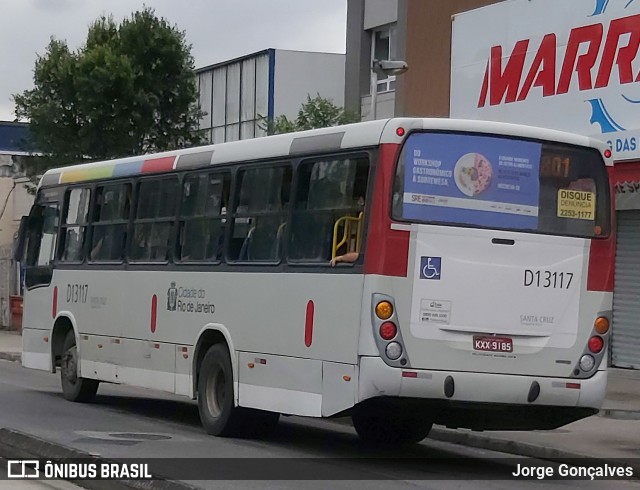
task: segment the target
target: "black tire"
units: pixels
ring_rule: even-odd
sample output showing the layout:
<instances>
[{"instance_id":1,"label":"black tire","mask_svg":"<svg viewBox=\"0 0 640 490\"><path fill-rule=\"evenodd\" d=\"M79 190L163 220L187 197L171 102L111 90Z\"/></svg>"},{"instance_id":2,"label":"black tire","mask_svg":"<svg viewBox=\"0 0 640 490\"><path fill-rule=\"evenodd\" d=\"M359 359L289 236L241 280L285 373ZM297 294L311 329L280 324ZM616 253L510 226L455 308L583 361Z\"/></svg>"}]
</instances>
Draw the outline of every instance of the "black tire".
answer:
<instances>
[{"instance_id":1,"label":"black tire","mask_svg":"<svg viewBox=\"0 0 640 490\"><path fill-rule=\"evenodd\" d=\"M63 345L63 353L61 359L61 385L64 398L70 401L79 402L90 402L95 396L99 385L99 381L86 378L79 378L77 375L77 369L78 359L76 343L74 332L71 329L66 336Z\"/></svg>"},{"instance_id":2,"label":"black tire","mask_svg":"<svg viewBox=\"0 0 640 490\"><path fill-rule=\"evenodd\" d=\"M230 436L237 435L242 425L242 413L234 406L233 375L231 361L227 348L222 344L216 344L209 348L201 363L197 386L199 415L203 426L208 434L218 436Z\"/></svg>"},{"instance_id":3,"label":"black tire","mask_svg":"<svg viewBox=\"0 0 640 490\"><path fill-rule=\"evenodd\" d=\"M394 414L388 411L370 410L365 407L356 407L352 414L352 420L355 430L362 441L370 444L381 445L392 445L415 444L423 440L429 433L433 424L430 420L415 415L399 414Z\"/></svg>"},{"instance_id":4,"label":"black tire","mask_svg":"<svg viewBox=\"0 0 640 490\"><path fill-rule=\"evenodd\" d=\"M225 344L214 344L206 353L201 364L198 380L198 405L201 422L207 433L211 435L227 437L236 436L262 436L267 434L275 428L281 414L237 407L234 405L233 374L230 355Z\"/></svg>"}]
</instances>

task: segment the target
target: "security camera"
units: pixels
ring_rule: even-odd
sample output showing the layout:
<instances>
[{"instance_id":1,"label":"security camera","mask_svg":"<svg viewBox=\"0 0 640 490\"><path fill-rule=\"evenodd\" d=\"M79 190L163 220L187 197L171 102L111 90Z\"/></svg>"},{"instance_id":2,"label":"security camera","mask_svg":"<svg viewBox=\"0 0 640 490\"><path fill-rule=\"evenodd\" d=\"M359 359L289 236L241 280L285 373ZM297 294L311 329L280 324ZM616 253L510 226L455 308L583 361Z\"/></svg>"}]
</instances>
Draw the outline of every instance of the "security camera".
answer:
<instances>
[{"instance_id":1,"label":"security camera","mask_svg":"<svg viewBox=\"0 0 640 490\"><path fill-rule=\"evenodd\" d=\"M404 73L408 68L407 62L400 60L373 60L373 70L379 75L396 75Z\"/></svg>"}]
</instances>

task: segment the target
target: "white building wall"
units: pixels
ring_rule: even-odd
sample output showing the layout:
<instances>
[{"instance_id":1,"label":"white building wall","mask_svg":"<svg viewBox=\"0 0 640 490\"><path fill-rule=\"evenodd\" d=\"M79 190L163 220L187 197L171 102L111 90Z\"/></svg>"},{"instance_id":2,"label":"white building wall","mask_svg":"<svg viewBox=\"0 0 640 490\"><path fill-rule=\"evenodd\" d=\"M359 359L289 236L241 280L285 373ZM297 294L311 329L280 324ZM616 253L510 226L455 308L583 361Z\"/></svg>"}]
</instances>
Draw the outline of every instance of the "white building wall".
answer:
<instances>
[{"instance_id":1,"label":"white building wall","mask_svg":"<svg viewBox=\"0 0 640 490\"><path fill-rule=\"evenodd\" d=\"M27 216L29 213L35 197L29 193L25 184L29 182L27 178L21 176L17 173L21 170L19 163L15 160L22 158L10 155L0 155L0 168L2 172L0 175L0 246L9 245L13 244L14 235L18 230L22 216ZM0 258L5 258L1 254Z\"/></svg>"},{"instance_id":2,"label":"white building wall","mask_svg":"<svg viewBox=\"0 0 640 490\"><path fill-rule=\"evenodd\" d=\"M16 186L12 194L12 213L13 220L12 227L15 234L18 230L22 216L28 216L34 201L34 195L28 192L25 182L29 182L27 178L15 178Z\"/></svg>"},{"instance_id":3,"label":"white building wall","mask_svg":"<svg viewBox=\"0 0 640 490\"><path fill-rule=\"evenodd\" d=\"M302 104L307 101L307 94L314 98L318 93L323 97L332 100L335 105L343 108L344 104L345 56L341 54L302 52L283 50L276 50L275 55L274 80L274 117L284 115L291 119L295 119Z\"/></svg>"},{"instance_id":4,"label":"white building wall","mask_svg":"<svg viewBox=\"0 0 640 490\"><path fill-rule=\"evenodd\" d=\"M33 202L34 196L29 193L23 183L27 179L15 179L11 177L0 177L0 310L0 326L9 326L11 321L9 296L18 293L19 289L16 266L12 258L12 253L14 238L19 228L21 217L29 214L30 209ZM8 157L2 155L3 159Z\"/></svg>"}]
</instances>

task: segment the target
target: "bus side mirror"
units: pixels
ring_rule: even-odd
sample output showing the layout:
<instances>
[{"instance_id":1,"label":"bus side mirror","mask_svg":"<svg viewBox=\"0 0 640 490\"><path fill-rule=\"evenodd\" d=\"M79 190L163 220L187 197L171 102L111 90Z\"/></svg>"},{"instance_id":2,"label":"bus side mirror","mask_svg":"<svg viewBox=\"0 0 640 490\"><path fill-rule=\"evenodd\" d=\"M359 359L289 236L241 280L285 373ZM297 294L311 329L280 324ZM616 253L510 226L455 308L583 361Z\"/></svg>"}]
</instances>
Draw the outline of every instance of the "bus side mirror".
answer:
<instances>
[{"instance_id":1,"label":"bus side mirror","mask_svg":"<svg viewBox=\"0 0 640 490\"><path fill-rule=\"evenodd\" d=\"M19 227L18 234L13 244L13 252L12 250L13 259L17 262L21 262L23 258L28 224L28 216L22 216Z\"/></svg>"}]
</instances>

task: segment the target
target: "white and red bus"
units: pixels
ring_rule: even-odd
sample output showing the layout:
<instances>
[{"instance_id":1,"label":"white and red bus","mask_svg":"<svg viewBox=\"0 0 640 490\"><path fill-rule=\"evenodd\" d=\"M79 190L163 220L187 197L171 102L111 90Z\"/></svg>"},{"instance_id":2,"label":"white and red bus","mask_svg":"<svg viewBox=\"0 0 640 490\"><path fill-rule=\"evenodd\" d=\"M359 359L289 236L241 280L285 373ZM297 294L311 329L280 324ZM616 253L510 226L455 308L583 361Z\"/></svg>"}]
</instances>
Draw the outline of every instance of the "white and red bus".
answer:
<instances>
[{"instance_id":1,"label":"white and red bus","mask_svg":"<svg viewBox=\"0 0 640 490\"><path fill-rule=\"evenodd\" d=\"M543 129L489 122L398 118L54 169L43 176L18 249L26 267L22 365L54 372L60 367L63 395L71 401L89 401L101 382L120 383L166 391L197 399L203 425L209 434L224 435L273 427L281 413L325 418L350 414L359 435L369 441L421 440L434 424L483 430L525 430L554 428L595 413L604 399L612 301L614 241L608 168L613 164L604 145L585 137Z\"/></svg>"}]
</instances>

